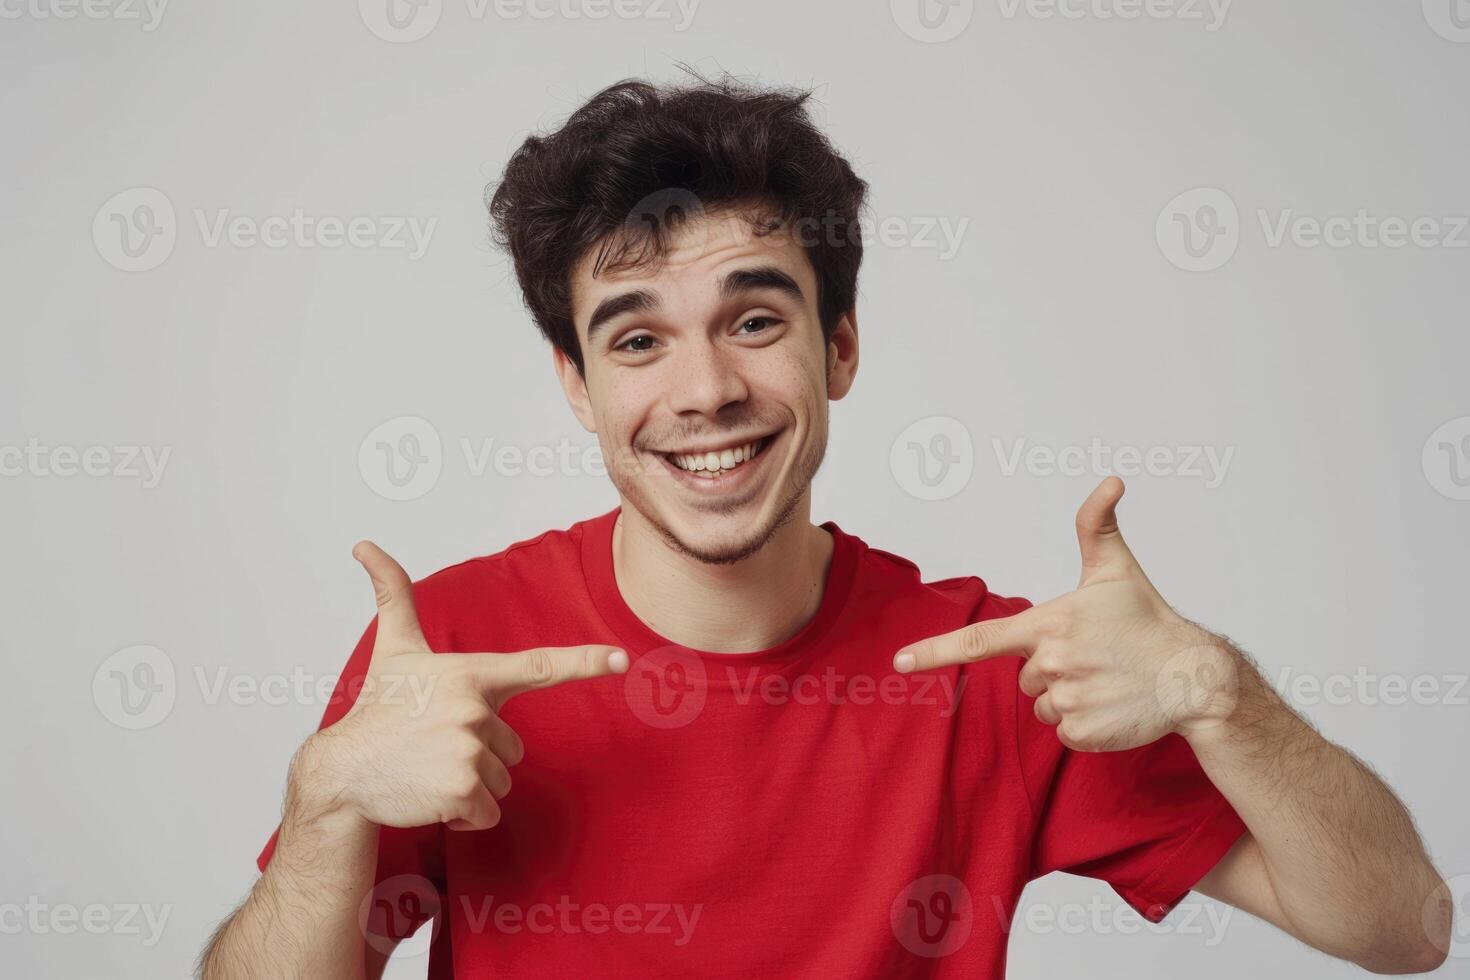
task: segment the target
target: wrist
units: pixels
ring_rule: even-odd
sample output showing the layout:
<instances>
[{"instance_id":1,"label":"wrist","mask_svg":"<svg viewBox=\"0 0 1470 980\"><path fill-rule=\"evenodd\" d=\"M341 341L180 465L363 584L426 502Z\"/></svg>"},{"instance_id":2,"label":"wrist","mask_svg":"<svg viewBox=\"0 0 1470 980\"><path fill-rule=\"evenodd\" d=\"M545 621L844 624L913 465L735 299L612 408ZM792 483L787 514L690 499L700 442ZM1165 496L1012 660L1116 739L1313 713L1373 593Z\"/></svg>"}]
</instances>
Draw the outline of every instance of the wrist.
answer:
<instances>
[{"instance_id":1,"label":"wrist","mask_svg":"<svg viewBox=\"0 0 1470 980\"><path fill-rule=\"evenodd\" d=\"M289 767L284 807L272 857L259 885L269 907L329 909L339 923L351 923L353 913L361 914L361 903L371 890L380 829L362 816L359 810L348 802L335 779L330 761L322 758L321 745L309 738L296 753Z\"/></svg>"},{"instance_id":2,"label":"wrist","mask_svg":"<svg viewBox=\"0 0 1470 980\"><path fill-rule=\"evenodd\" d=\"M288 826L303 831L322 830L334 833L358 830L371 825L353 802L348 791L351 784L344 774L345 770L333 738L324 730L311 735L296 752L289 767L282 825L283 836Z\"/></svg>"},{"instance_id":3,"label":"wrist","mask_svg":"<svg viewBox=\"0 0 1470 980\"><path fill-rule=\"evenodd\" d=\"M1244 658L1226 639L1182 618L1173 631L1176 653L1170 659L1160 680L1160 696L1167 696L1176 720L1174 730L1187 739L1218 737L1238 712L1242 686L1242 675L1249 667Z\"/></svg>"},{"instance_id":4,"label":"wrist","mask_svg":"<svg viewBox=\"0 0 1470 980\"><path fill-rule=\"evenodd\" d=\"M1194 649L1199 658L1200 695L1193 701L1194 710L1178 731L1197 751L1212 749L1239 739L1246 728L1257 725L1269 713L1271 702L1264 680L1248 657L1224 638L1200 629L1201 639Z\"/></svg>"}]
</instances>

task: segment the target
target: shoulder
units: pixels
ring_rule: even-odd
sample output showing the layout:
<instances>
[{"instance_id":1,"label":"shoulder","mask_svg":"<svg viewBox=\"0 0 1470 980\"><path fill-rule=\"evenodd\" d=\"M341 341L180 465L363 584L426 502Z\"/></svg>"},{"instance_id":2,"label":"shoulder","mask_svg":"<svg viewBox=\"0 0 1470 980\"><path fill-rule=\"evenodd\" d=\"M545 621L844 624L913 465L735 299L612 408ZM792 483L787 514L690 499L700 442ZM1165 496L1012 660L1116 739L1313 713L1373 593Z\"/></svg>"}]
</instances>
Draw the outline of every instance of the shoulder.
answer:
<instances>
[{"instance_id":1,"label":"shoulder","mask_svg":"<svg viewBox=\"0 0 1470 980\"><path fill-rule=\"evenodd\" d=\"M953 621L954 628L982 620L1013 615L1032 605L1028 599L994 592L980 575L974 574L940 578L928 578L916 562L895 552L875 547L834 527L837 533L843 534L854 542L858 551L858 571L856 588L865 594L863 598L868 601L898 601L915 604L933 612L939 618Z\"/></svg>"},{"instance_id":2,"label":"shoulder","mask_svg":"<svg viewBox=\"0 0 1470 980\"><path fill-rule=\"evenodd\" d=\"M580 521L562 529L551 529L512 543L497 552L472 557L441 569L413 583L414 597L425 633L470 621L478 622L497 610L532 608L545 597L564 596L570 590L582 590L581 543L589 525L603 517Z\"/></svg>"},{"instance_id":3,"label":"shoulder","mask_svg":"<svg viewBox=\"0 0 1470 980\"><path fill-rule=\"evenodd\" d=\"M583 521L564 529L547 530L527 539L515 542L496 553L474 556L440 569L414 582L415 598L432 598L442 594L453 593L467 585L495 579L513 579L533 568L545 569L547 565L563 561L578 561L580 535Z\"/></svg>"}]
</instances>

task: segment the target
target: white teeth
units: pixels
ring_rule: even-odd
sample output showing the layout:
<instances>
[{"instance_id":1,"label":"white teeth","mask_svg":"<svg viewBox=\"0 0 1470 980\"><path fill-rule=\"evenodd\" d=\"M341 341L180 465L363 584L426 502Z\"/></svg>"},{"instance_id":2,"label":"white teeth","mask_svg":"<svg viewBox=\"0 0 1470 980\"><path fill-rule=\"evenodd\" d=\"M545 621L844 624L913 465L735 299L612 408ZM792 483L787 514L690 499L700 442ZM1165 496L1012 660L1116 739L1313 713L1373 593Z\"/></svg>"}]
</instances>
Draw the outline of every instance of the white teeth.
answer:
<instances>
[{"instance_id":1,"label":"white teeth","mask_svg":"<svg viewBox=\"0 0 1470 980\"><path fill-rule=\"evenodd\" d=\"M738 447L717 452L709 452L698 454L672 454L668 457L678 466L686 471L706 473L711 476L716 475L722 471L730 470L755 456L759 445L758 441Z\"/></svg>"}]
</instances>

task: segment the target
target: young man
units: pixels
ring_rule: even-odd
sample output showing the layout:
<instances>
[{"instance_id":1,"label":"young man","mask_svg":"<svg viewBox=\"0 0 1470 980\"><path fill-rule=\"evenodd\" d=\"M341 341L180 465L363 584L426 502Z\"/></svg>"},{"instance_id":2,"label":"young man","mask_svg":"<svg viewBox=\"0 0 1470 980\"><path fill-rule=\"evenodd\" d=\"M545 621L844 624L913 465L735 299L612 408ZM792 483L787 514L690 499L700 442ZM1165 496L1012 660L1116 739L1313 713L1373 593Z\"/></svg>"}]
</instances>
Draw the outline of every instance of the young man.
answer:
<instances>
[{"instance_id":1,"label":"young man","mask_svg":"<svg viewBox=\"0 0 1470 980\"><path fill-rule=\"evenodd\" d=\"M431 921L430 976L1002 976L1008 926L1025 883L1057 869L1102 879L1152 922L1194 888L1265 919L1315 947L1381 973L1434 970L1448 950L1449 898L1401 804L1369 770L1293 714L1230 642L1180 617L1158 594L1122 540L1115 515L1123 484L1107 479L1077 512L1082 577L1076 591L1036 606L992 593L978 577L924 583L916 566L810 517L810 484L826 448L829 403L850 391L859 361L855 297L865 185L807 119L804 95L707 82L668 90L628 81L597 94L554 134L525 141L489 204L575 417L598 437L622 506L610 513L455 566L416 582L372 543L353 550L373 582L380 612L354 651L319 730L292 760L281 826L258 860L263 875L203 955L205 977L376 977L394 943Z\"/></svg>"}]
</instances>

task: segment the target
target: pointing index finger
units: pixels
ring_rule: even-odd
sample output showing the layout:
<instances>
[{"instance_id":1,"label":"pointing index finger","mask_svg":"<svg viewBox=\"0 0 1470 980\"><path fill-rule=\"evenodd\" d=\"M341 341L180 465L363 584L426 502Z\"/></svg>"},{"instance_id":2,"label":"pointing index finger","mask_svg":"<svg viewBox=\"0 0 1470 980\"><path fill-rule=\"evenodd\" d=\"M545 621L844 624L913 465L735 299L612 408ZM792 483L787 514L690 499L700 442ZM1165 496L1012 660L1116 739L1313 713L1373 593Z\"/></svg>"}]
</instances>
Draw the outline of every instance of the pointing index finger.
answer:
<instances>
[{"instance_id":1,"label":"pointing index finger","mask_svg":"<svg viewBox=\"0 0 1470 980\"><path fill-rule=\"evenodd\" d=\"M1037 641L1028 609L1016 615L972 623L958 630L916 642L901 649L894 657L894 669L901 673L931 669L943 666L976 662L1002 656L1016 656L1029 657L1035 650Z\"/></svg>"},{"instance_id":2,"label":"pointing index finger","mask_svg":"<svg viewBox=\"0 0 1470 980\"><path fill-rule=\"evenodd\" d=\"M497 708L513 697L533 690L555 686L567 682L625 673L630 662L627 653L618 647L595 644L582 646L537 648L509 654L483 654L478 673L483 691Z\"/></svg>"}]
</instances>

